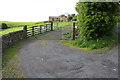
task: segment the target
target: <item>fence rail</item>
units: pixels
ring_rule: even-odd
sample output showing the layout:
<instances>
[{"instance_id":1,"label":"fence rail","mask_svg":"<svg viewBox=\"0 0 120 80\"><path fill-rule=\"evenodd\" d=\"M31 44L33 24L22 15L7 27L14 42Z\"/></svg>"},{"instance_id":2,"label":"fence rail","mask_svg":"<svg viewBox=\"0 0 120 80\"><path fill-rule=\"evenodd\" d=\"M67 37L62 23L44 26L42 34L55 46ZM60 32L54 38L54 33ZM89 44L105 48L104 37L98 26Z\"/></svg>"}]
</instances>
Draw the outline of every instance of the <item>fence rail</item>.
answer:
<instances>
[{"instance_id":1,"label":"fence rail","mask_svg":"<svg viewBox=\"0 0 120 80\"><path fill-rule=\"evenodd\" d=\"M26 33L26 37L29 37L41 34L49 31L53 31L53 22L49 23L50 24L47 23L43 25L36 25L38 26L34 25L26 25L24 26L24 30Z\"/></svg>"}]
</instances>

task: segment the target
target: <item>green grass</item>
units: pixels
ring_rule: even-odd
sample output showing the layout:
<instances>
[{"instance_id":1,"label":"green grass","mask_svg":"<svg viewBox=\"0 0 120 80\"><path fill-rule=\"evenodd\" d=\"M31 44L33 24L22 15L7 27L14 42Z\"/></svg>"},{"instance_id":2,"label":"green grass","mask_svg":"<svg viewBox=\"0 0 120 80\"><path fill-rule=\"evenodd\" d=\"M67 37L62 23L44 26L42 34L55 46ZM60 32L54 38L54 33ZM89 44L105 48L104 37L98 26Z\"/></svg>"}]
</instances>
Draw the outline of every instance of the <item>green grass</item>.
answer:
<instances>
[{"instance_id":1,"label":"green grass","mask_svg":"<svg viewBox=\"0 0 120 80\"><path fill-rule=\"evenodd\" d=\"M6 49L6 50L3 51L3 57L2 55L3 60L2 60L4 65L11 59L15 57L16 55L17 57L17 52L19 48L23 45L25 44L22 42L19 43L11 47Z\"/></svg>"},{"instance_id":2,"label":"green grass","mask_svg":"<svg viewBox=\"0 0 120 80\"><path fill-rule=\"evenodd\" d=\"M116 23L120 25L120 22Z\"/></svg>"},{"instance_id":3,"label":"green grass","mask_svg":"<svg viewBox=\"0 0 120 80\"><path fill-rule=\"evenodd\" d=\"M63 39L72 39L73 32L72 28L69 32L69 34L65 35L63 35Z\"/></svg>"},{"instance_id":4,"label":"green grass","mask_svg":"<svg viewBox=\"0 0 120 80\"><path fill-rule=\"evenodd\" d=\"M22 30L23 30L23 26L26 25L34 25L38 26L37 29L38 27L39 29L39 25L51 24L50 23L38 22L0 22L1 23L5 23L10 27L12 28L4 29L0 29L0 36L6 34L10 33L11 32ZM69 25L72 23L70 22L58 22L58 26L60 27L64 27ZM56 28L57 24L56 22L53 23L54 29L58 28L57 26ZM45 29L43 29L42 32L45 32ZM32 26L27 26L30 27Z\"/></svg>"},{"instance_id":5,"label":"green grass","mask_svg":"<svg viewBox=\"0 0 120 80\"><path fill-rule=\"evenodd\" d=\"M23 30L23 26L26 25L36 25L37 26L42 25L49 24L51 23L38 22L0 22L1 23L5 23L9 26L7 27L11 27L7 29L0 29L0 36L6 34L10 33L11 32L22 30ZM30 27L32 26L27 26Z\"/></svg>"},{"instance_id":6,"label":"green grass","mask_svg":"<svg viewBox=\"0 0 120 80\"><path fill-rule=\"evenodd\" d=\"M55 22L53 23L54 29L55 30L61 27L65 27L70 25L71 24L73 23L71 22Z\"/></svg>"},{"instance_id":7,"label":"green grass","mask_svg":"<svg viewBox=\"0 0 120 80\"><path fill-rule=\"evenodd\" d=\"M117 41L119 41L116 33L114 32L113 31L113 35L105 36L99 39L95 40L84 41L79 37L75 40L69 40L64 42L65 44L75 46L81 48L94 49L100 49L106 47L111 46L115 44L120 43L120 42ZM65 35L63 35L63 38L66 39L72 39L72 33L73 35L72 31L73 30L69 31L69 34ZM120 24L119 22L118 24Z\"/></svg>"},{"instance_id":8,"label":"green grass","mask_svg":"<svg viewBox=\"0 0 120 80\"><path fill-rule=\"evenodd\" d=\"M63 27L68 26L73 22L54 22L54 25L52 26L56 26ZM57 25L57 23L58 23L58 24Z\"/></svg>"},{"instance_id":9,"label":"green grass","mask_svg":"<svg viewBox=\"0 0 120 80\"><path fill-rule=\"evenodd\" d=\"M21 46L24 45L24 42L19 42L19 43L11 47L6 49L6 50L3 51L2 59L3 69L3 78L22 78L26 76L21 72L21 71L19 67L20 67L19 60L18 51Z\"/></svg>"},{"instance_id":10,"label":"green grass","mask_svg":"<svg viewBox=\"0 0 120 80\"><path fill-rule=\"evenodd\" d=\"M95 40L83 41L80 37L75 40L70 40L66 41L65 44L76 46L80 48L84 48L93 49L98 49L106 47L111 46L118 43L118 38L116 33L112 34L114 35L109 36L105 36L102 38ZM64 38L71 38L72 39L72 33L70 30L70 34L66 35L64 35Z\"/></svg>"},{"instance_id":11,"label":"green grass","mask_svg":"<svg viewBox=\"0 0 120 80\"><path fill-rule=\"evenodd\" d=\"M71 42L72 44L77 46L81 48L85 48L94 49L98 49L103 48L109 46L111 46L115 43L117 43L116 39L113 37L106 37L98 40L96 40L82 41L81 39L77 39L76 41Z\"/></svg>"},{"instance_id":12,"label":"green grass","mask_svg":"<svg viewBox=\"0 0 120 80\"><path fill-rule=\"evenodd\" d=\"M26 25L33 25L37 23L38 22L0 22L1 23L5 23L9 26L7 27L18 27Z\"/></svg>"},{"instance_id":13,"label":"green grass","mask_svg":"<svg viewBox=\"0 0 120 80\"><path fill-rule=\"evenodd\" d=\"M23 27L12 27L14 28L3 29L0 31L0 35L8 34L8 33L17 31L22 30L23 30Z\"/></svg>"}]
</instances>

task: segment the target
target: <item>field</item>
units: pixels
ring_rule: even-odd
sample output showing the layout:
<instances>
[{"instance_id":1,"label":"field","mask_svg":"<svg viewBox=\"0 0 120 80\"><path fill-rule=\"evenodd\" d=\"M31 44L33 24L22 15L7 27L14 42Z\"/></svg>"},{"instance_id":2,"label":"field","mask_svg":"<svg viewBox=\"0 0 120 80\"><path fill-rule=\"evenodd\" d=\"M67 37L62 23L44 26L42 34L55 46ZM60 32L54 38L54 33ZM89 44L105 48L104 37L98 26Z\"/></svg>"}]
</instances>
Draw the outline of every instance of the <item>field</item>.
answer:
<instances>
[{"instance_id":1,"label":"field","mask_svg":"<svg viewBox=\"0 0 120 80\"><path fill-rule=\"evenodd\" d=\"M23 27L12 27L14 28L5 29L1 31L0 30L0 35L2 35L12 32L16 31L23 30Z\"/></svg>"},{"instance_id":2,"label":"field","mask_svg":"<svg viewBox=\"0 0 120 80\"><path fill-rule=\"evenodd\" d=\"M11 32L14 32L15 31L23 30L23 27L24 25L31 25L32 26L32 25L35 25L38 26L38 25L45 25L46 23L43 22L0 22L0 23L6 23L8 25L8 27L11 27L7 29L0 29L0 37L1 35L7 34ZM64 26L67 26L71 24L71 22L55 22L53 23L54 29L58 28L58 27L64 27ZM58 27L57 27L58 26Z\"/></svg>"},{"instance_id":3,"label":"field","mask_svg":"<svg viewBox=\"0 0 120 80\"><path fill-rule=\"evenodd\" d=\"M68 26L73 22L55 22L53 26L57 26L62 27Z\"/></svg>"},{"instance_id":4,"label":"field","mask_svg":"<svg viewBox=\"0 0 120 80\"><path fill-rule=\"evenodd\" d=\"M9 26L7 27L20 27L26 25L33 25L42 23L44 22L0 22L1 23L5 23Z\"/></svg>"}]
</instances>

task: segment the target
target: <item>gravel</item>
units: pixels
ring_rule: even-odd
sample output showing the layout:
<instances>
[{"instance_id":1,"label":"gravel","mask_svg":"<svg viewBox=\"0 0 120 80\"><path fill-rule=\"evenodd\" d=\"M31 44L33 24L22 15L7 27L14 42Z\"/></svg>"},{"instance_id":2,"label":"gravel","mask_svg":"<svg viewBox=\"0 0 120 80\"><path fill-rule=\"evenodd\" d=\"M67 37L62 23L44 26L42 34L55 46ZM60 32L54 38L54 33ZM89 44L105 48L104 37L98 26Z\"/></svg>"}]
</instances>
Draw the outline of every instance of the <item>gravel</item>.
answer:
<instances>
[{"instance_id":1,"label":"gravel","mask_svg":"<svg viewBox=\"0 0 120 80\"><path fill-rule=\"evenodd\" d=\"M119 48L115 47L112 49L103 54L98 54L92 53L88 51L83 51L79 49L73 48L63 45L60 41L61 38L62 40L62 30L64 30L64 28L61 28L61 29L54 31L48 33L40 37L36 37L38 38L36 40L32 40L28 42L23 46L20 48L19 53L21 69L23 70L24 74L25 74L29 77L27 78L117 78L118 76L118 49Z\"/></svg>"}]
</instances>

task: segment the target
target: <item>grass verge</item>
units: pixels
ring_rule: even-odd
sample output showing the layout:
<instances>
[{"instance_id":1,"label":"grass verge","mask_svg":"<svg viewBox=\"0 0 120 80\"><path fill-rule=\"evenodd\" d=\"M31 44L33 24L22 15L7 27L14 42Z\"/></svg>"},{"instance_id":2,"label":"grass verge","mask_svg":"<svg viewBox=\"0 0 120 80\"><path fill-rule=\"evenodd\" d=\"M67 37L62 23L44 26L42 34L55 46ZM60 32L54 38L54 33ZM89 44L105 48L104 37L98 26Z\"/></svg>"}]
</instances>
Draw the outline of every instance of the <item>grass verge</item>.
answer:
<instances>
[{"instance_id":1,"label":"grass verge","mask_svg":"<svg viewBox=\"0 0 120 80\"><path fill-rule=\"evenodd\" d=\"M11 47L6 49L6 50L3 51L2 61L3 67L3 78L24 78L25 76L21 71L19 67L20 66L19 61L19 57L17 53L18 53L18 49L23 45L24 45L24 42L19 42L19 43Z\"/></svg>"},{"instance_id":2,"label":"grass verge","mask_svg":"<svg viewBox=\"0 0 120 80\"><path fill-rule=\"evenodd\" d=\"M116 33L112 34L114 35L108 36L104 36L103 38L95 40L84 41L80 38L78 38L75 40L69 40L64 42L65 44L75 46L80 48L84 48L89 50L92 49L100 49L106 47L111 46L118 43L118 38ZM68 38L72 37L71 34L67 34L69 35L65 35L64 37Z\"/></svg>"}]
</instances>

